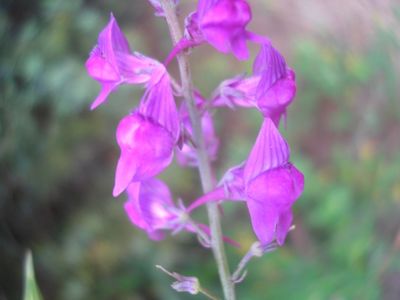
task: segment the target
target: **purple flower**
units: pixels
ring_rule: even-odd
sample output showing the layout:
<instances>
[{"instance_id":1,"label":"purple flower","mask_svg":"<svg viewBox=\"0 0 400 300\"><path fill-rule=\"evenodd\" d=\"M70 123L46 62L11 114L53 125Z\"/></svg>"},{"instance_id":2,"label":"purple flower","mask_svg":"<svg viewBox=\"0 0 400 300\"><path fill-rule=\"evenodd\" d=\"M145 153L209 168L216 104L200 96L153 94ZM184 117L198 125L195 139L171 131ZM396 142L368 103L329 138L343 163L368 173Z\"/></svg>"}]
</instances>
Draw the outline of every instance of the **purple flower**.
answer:
<instances>
[{"instance_id":1,"label":"purple flower","mask_svg":"<svg viewBox=\"0 0 400 300\"><path fill-rule=\"evenodd\" d=\"M283 166L274 169L266 171L250 181L247 187L247 204L252 224L253 229L260 242L264 245L268 244L276 238L278 245L283 245L287 234L292 223L292 216L291 207L295 201L299 198L303 190L304 184L304 177L302 173L291 164L289 163Z\"/></svg>"},{"instance_id":2,"label":"purple flower","mask_svg":"<svg viewBox=\"0 0 400 300\"><path fill-rule=\"evenodd\" d=\"M183 102L181 106L180 113L180 119L182 123L184 131L182 137L183 137L182 146L177 148L176 154L177 160L180 165L185 166L197 166L198 162L197 154L193 144L193 130L188 110L186 104ZM199 93L195 93L195 100L197 104L197 108L201 115L201 122L202 130L204 135L205 143L206 148L209 159L212 161L216 159L218 149L219 141L215 133L213 121L211 116L209 112L204 109L206 102Z\"/></svg>"},{"instance_id":3,"label":"purple flower","mask_svg":"<svg viewBox=\"0 0 400 300\"><path fill-rule=\"evenodd\" d=\"M177 225L176 218L177 220L177 215L173 213L175 206L172 200L171 194L167 185L163 182L155 178L151 178L140 182L133 182L127 187L128 199L124 206L126 212L130 220L134 225L147 232L148 236L152 239L157 240L163 239L164 235L163 230L173 230Z\"/></svg>"},{"instance_id":4,"label":"purple flower","mask_svg":"<svg viewBox=\"0 0 400 300\"><path fill-rule=\"evenodd\" d=\"M179 275L181 276L177 277L177 281L173 282L171 286L173 289L179 292L185 292L189 293L193 295L198 294L200 291L200 285L199 280L195 277L191 277Z\"/></svg>"},{"instance_id":5,"label":"purple flower","mask_svg":"<svg viewBox=\"0 0 400 300\"><path fill-rule=\"evenodd\" d=\"M186 22L186 26L187 37L193 39L199 43L206 41L219 51L225 53L232 52L240 60L247 60L249 53L246 43L248 38L248 34L245 28L251 19L251 10L249 4L244 0L199 0L198 3L197 11L189 16Z\"/></svg>"},{"instance_id":6,"label":"purple flower","mask_svg":"<svg viewBox=\"0 0 400 300\"><path fill-rule=\"evenodd\" d=\"M234 167L227 172L219 186L214 190L194 202L187 210L190 211L202 204L211 201L216 201L226 198L232 200L241 200L246 201L252 224L253 229L258 239L262 245L266 245L270 243L276 238L278 245L283 245L291 224L292 220L291 206L300 196L303 190L304 184L304 179L303 174L294 167L289 161L289 148L286 142L280 134L274 123L271 119L266 118L261 129L256 141L246 162L240 166Z\"/></svg>"},{"instance_id":7,"label":"purple flower","mask_svg":"<svg viewBox=\"0 0 400 300\"><path fill-rule=\"evenodd\" d=\"M121 150L121 154L117 165L113 195L118 196L133 181L141 181L157 175L171 163L173 156L173 150L179 136L179 123L178 114L171 89L169 76L164 69L158 76L154 76L155 82L151 81L142 99L138 110L127 116L122 119L118 126L116 135L118 144Z\"/></svg>"},{"instance_id":8,"label":"purple flower","mask_svg":"<svg viewBox=\"0 0 400 300\"><path fill-rule=\"evenodd\" d=\"M177 280L170 286L174 289L179 292L187 292L193 295L197 294L202 291L200 285L199 280L195 277L184 276L180 274L175 272L171 272L167 270L163 267L159 265L156 265L156 267L175 279Z\"/></svg>"},{"instance_id":9,"label":"purple flower","mask_svg":"<svg viewBox=\"0 0 400 300\"><path fill-rule=\"evenodd\" d=\"M118 144L121 150L120 157L116 168L115 181L113 192L114 198L126 189L131 182L142 181L150 178L158 174L162 171L171 163L173 156L173 150L175 145L175 141L171 133L159 124L149 119L137 112L123 118L120 122L118 126L116 135Z\"/></svg>"},{"instance_id":10,"label":"purple flower","mask_svg":"<svg viewBox=\"0 0 400 300\"><path fill-rule=\"evenodd\" d=\"M184 207L177 207L174 203L168 186L162 181L153 177L139 182L132 182L127 189L128 199L124 206L126 212L131 222L139 228L145 231L151 239L156 240L164 239L164 231L171 231L173 234L183 229L189 232L198 234L200 229L209 239L210 235L210 229L204 224L197 224L188 219L187 213ZM240 247L238 243L224 236L222 240L236 247Z\"/></svg>"},{"instance_id":11,"label":"purple flower","mask_svg":"<svg viewBox=\"0 0 400 300\"><path fill-rule=\"evenodd\" d=\"M105 101L109 94L122 84L142 84L149 81L155 69L162 67L160 63L139 53L135 53L131 54L130 48L127 40L120 29L114 16L111 14L109 22L99 35L97 44L91 52L89 57L85 65L90 76L101 84L102 88L99 94L92 104L90 109L94 109Z\"/></svg>"},{"instance_id":12,"label":"purple flower","mask_svg":"<svg viewBox=\"0 0 400 300\"><path fill-rule=\"evenodd\" d=\"M164 16L164 12L161 4L159 0L149 0L150 4L154 7L155 11L155 15L158 16ZM173 2L175 6L178 4L179 0L174 0Z\"/></svg>"},{"instance_id":13,"label":"purple flower","mask_svg":"<svg viewBox=\"0 0 400 300\"><path fill-rule=\"evenodd\" d=\"M265 117L271 118L277 126L282 116L285 116L287 107L291 104L296 94L296 88L295 75L294 71L288 68L281 54L268 43L263 45L254 63L254 73L251 77L238 76L234 78L226 80L216 89L212 103L214 107L226 106L233 108L237 106L242 107L254 107L260 110Z\"/></svg>"},{"instance_id":14,"label":"purple flower","mask_svg":"<svg viewBox=\"0 0 400 300\"><path fill-rule=\"evenodd\" d=\"M262 113L264 117L271 118L277 126L282 116L285 116L287 108L292 102L296 94L296 89L295 74L293 70L289 69L284 77L278 80L263 94L258 97L257 94L257 90L260 80L261 75L255 75L248 77L239 76L232 79L224 80L214 93L214 97L211 102L213 107L221 107L226 106L230 108L241 107L252 108L256 108Z\"/></svg>"}]
</instances>

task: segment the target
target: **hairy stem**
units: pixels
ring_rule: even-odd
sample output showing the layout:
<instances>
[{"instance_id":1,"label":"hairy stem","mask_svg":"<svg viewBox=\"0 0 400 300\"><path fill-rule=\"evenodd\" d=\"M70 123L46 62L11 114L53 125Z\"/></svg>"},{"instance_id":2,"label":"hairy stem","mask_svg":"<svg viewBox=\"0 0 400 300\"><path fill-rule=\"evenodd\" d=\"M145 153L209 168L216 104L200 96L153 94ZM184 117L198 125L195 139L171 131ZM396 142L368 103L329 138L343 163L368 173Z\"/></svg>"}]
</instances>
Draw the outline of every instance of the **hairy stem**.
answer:
<instances>
[{"instance_id":1,"label":"hairy stem","mask_svg":"<svg viewBox=\"0 0 400 300\"><path fill-rule=\"evenodd\" d=\"M193 92L193 87L188 58L185 52L177 55L182 86L182 93L187 105L193 129L193 136L196 143L196 148L198 160L198 165L202 186L204 193L210 191L213 187L212 172L205 146L204 138L201 126L201 120L196 108ZM211 245L218 270L224 294L226 300L235 300L235 295L234 286L231 278L224 247L218 208L216 203L208 203L207 207L209 222L211 233ZM174 44L176 44L182 39L182 32L179 24L174 5L172 0L159 0L162 5Z\"/></svg>"}]
</instances>

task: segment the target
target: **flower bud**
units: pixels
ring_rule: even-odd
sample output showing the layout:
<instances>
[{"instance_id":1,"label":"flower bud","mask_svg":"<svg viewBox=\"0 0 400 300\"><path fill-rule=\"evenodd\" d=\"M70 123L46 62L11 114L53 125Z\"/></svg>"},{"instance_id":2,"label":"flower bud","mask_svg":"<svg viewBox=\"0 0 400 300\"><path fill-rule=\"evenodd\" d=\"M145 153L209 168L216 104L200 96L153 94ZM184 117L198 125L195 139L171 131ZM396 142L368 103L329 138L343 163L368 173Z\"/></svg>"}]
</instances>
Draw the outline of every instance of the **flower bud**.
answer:
<instances>
[{"instance_id":1,"label":"flower bud","mask_svg":"<svg viewBox=\"0 0 400 300\"><path fill-rule=\"evenodd\" d=\"M170 286L174 289L179 292L185 292L189 293L193 295L198 294L200 291L200 287L199 280L195 277L190 277L184 276L177 274L178 276L175 278L179 279Z\"/></svg>"}]
</instances>

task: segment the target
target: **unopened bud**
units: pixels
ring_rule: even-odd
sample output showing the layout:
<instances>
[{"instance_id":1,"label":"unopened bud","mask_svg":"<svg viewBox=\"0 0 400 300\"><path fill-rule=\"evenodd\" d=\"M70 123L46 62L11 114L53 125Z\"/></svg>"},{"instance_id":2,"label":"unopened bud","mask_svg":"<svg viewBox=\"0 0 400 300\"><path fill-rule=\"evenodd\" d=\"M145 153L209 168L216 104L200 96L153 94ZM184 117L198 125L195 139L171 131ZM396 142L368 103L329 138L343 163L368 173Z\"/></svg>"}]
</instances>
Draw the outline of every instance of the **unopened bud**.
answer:
<instances>
[{"instance_id":1,"label":"unopened bud","mask_svg":"<svg viewBox=\"0 0 400 300\"><path fill-rule=\"evenodd\" d=\"M174 289L179 292L185 292L189 293L193 295L197 294L202 291L201 290L200 284L198 279L195 277L184 276L175 272L171 272L167 270L163 267L159 265L156 265L157 268L163 271L163 272L176 279L177 281L173 282L171 286Z\"/></svg>"},{"instance_id":2,"label":"unopened bud","mask_svg":"<svg viewBox=\"0 0 400 300\"><path fill-rule=\"evenodd\" d=\"M192 295L197 294L200 292L200 287L199 280L195 277L189 277L180 275L176 277L178 281L175 282L170 286L174 289L179 292L186 292L192 294Z\"/></svg>"}]
</instances>

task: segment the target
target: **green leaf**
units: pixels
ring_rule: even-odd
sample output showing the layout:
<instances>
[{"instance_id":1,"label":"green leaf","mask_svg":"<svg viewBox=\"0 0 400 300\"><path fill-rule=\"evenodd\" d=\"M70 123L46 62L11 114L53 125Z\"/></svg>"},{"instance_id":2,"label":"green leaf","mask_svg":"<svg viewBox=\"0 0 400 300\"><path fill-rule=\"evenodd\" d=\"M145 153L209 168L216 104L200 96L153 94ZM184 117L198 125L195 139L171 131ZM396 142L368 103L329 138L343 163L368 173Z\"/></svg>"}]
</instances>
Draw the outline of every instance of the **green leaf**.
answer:
<instances>
[{"instance_id":1,"label":"green leaf","mask_svg":"<svg viewBox=\"0 0 400 300\"><path fill-rule=\"evenodd\" d=\"M25 257L24 276L25 277L24 294L23 300L41 300L43 299L36 283L34 272L33 264L32 255L30 250L28 250Z\"/></svg>"}]
</instances>

